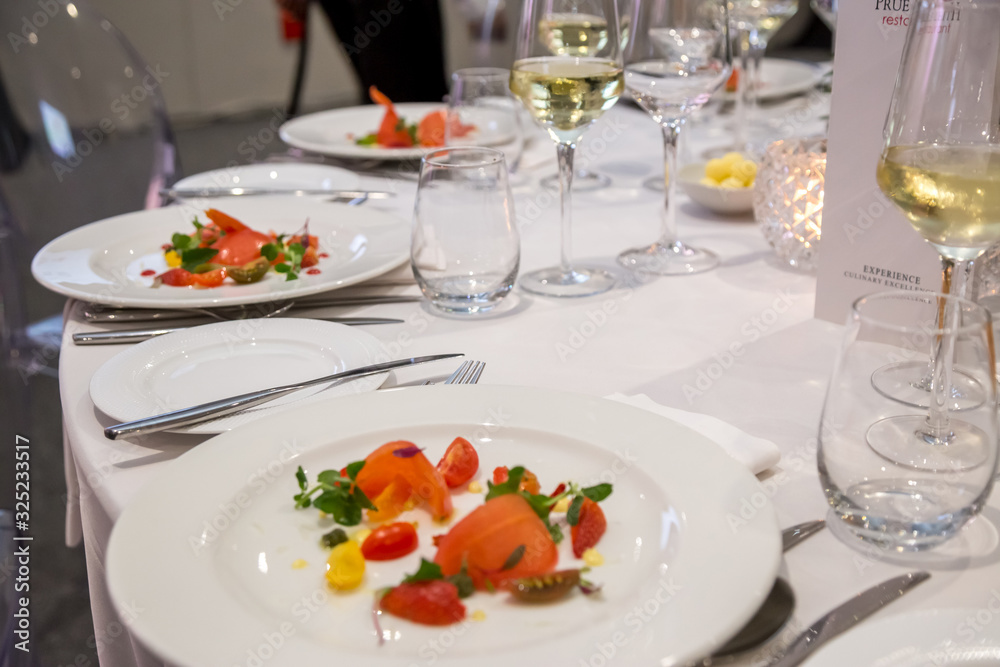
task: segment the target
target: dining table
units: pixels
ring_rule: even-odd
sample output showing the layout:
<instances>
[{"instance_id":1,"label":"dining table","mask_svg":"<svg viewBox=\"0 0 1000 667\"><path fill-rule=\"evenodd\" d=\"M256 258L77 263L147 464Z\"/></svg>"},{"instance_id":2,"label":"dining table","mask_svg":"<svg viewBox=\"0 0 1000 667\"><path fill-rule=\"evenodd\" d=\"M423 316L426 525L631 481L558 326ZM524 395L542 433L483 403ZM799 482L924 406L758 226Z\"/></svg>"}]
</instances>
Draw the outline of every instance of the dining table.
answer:
<instances>
[{"instance_id":1,"label":"dining table","mask_svg":"<svg viewBox=\"0 0 1000 667\"><path fill-rule=\"evenodd\" d=\"M664 193L645 188L642 181L663 172L660 129L640 108L619 102L581 140L576 164L611 177L610 187L573 193L573 256L579 262L607 267L620 278L616 289L587 298L551 299L515 289L495 314L451 317L437 313L425 301L294 312L295 317L339 315L400 318L403 323L366 328L393 358L458 351L487 364L479 384L533 387L598 397L643 395L663 406L711 416L778 446L781 460L756 476L782 527L826 517L829 507L816 469L820 419L827 382L844 335L843 325L814 318L816 276L786 265L767 244L751 212L725 216L705 210L682 194L678 200L679 232L684 241L712 250L720 257L719 267L701 274L665 277L631 274L613 261L620 250L652 241L659 233ZM73 333L111 327L86 322L81 301L67 301L59 371L67 491L66 544L85 547L98 656L104 667L165 664L128 632L131 616L143 610L115 611L106 586L105 553L116 520L142 490L190 450L211 446L211 436L156 432L139 440L104 438L103 429L117 421L97 410L89 395L90 378L123 346L76 346ZM847 541L826 529L785 554L780 572L795 592L796 610L781 634L789 638L852 596L889 577L914 570L929 570L932 578L860 626L904 614L962 609L982 633L1000 634L1000 500L994 492L983 512L952 540L934 551L910 557ZM559 194L538 185L539 178L555 171L554 147L542 137L534 140L512 182L521 239L521 272L555 264L559 256ZM824 133L830 95L814 89L806 94L770 102L763 112L776 139ZM681 161L693 162L730 141L728 106L715 104L687 125ZM410 219L416 187L412 174L362 173L362 187L395 192L396 198L362 204ZM460 360L396 371L385 386L405 386L448 375ZM407 264L390 274L401 282L384 283L377 292L420 295ZM734 664L764 664L763 648ZM377 289L361 285L344 289L347 294Z\"/></svg>"}]
</instances>

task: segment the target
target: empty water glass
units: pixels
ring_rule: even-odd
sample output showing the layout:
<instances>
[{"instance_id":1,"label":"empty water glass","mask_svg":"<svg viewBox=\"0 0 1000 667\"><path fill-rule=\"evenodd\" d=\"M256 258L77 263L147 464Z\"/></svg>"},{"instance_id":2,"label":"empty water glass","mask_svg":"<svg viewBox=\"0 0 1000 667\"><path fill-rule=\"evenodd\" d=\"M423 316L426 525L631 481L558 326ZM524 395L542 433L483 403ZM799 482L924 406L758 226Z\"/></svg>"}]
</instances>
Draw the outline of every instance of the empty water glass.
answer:
<instances>
[{"instance_id":1,"label":"empty water glass","mask_svg":"<svg viewBox=\"0 0 1000 667\"><path fill-rule=\"evenodd\" d=\"M982 510L992 489L998 454L997 396L994 375L995 360L990 313L980 305L953 296L915 292L890 292L867 296L855 302L848 320L846 335L826 396L820 430L818 464L820 480L832 511L831 529L846 540L860 539L889 552L919 551L937 546L955 535L974 516ZM953 362L931 378L931 395L945 397L938 410L913 407L876 388L873 377L888 364L911 361L928 368L931 358L950 358ZM946 397L952 392L935 389L953 387L956 378L977 389L978 402L960 402ZM942 344L954 344L952 353L943 355Z\"/></svg>"},{"instance_id":2,"label":"empty water glass","mask_svg":"<svg viewBox=\"0 0 1000 667\"><path fill-rule=\"evenodd\" d=\"M411 264L415 278L425 297L436 307L447 312L465 314L483 313L493 309L513 289L519 266L519 240L504 154L497 149L474 147L443 148L426 154L421 162L412 233Z\"/></svg>"},{"instance_id":3,"label":"empty water glass","mask_svg":"<svg viewBox=\"0 0 1000 667\"><path fill-rule=\"evenodd\" d=\"M515 174L523 148L523 134L520 117L521 105L511 96L509 88L510 71L500 68L466 68L453 72L449 100L448 117L445 130L445 145L450 146L474 146L495 148L503 152L510 172Z\"/></svg>"}]
</instances>

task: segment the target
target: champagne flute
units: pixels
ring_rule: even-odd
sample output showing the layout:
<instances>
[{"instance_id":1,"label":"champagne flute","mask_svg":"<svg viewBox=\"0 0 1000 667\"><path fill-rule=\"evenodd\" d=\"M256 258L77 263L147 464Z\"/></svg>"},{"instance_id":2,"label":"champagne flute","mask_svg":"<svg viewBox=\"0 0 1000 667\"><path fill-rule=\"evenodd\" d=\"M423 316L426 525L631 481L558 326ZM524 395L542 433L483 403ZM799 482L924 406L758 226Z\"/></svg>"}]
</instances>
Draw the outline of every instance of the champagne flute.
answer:
<instances>
[{"instance_id":1,"label":"champagne flute","mask_svg":"<svg viewBox=\"0 0 1000 667\"><path fill-rule=\"evenodd\" d=\"M681 127L689 114L702 107L725 82L731 73L731 55L726 0L643 0L637 3L632 24L634 29L625 58L625 89L636 101L662 127L667 191L665 206L661 213L662 231L659 240L648 246L627 250L618 257L619 263L629 268L660 275L680 275L708 270L717 266L718 258L709 251L689 246L678 239L676 232L677 172L677 148Z\"/></svg>"},{"instance_id":2,"label":"champagne flute","mask_svg":"<svg viewBox=\"0 0 1000 667\"><path fill-rule=\"evenodd\" d=\"M562 251L560 266L532 272L522 276L520 284L527 291L547 296L564 297L586 296L603 292L613 287L616 281L611 273L599 268L574 265L571 259L571 191L573 176L573 158L577 142L588 127L617 102L623 88L621 49L617 9L614 0L525 0L520 21L515 60L511 71L510 90L522 102L537 124L545 130L556 144L559 167L561 207Z\"/></svg>"},{"instance_id":3,"label":"champagne flute","mask_svg":"<svg viewBox=\"0 0 1000 667\"><path fill-rule=\"evenodd\" d=\"M1000 33L1000 2L996 0L920 0L912 14L885 129L885 145L876 171L879 188L903 212L916 230L940 253L943 269L943 293L961 298L970 298L973 262L1000 237L1000 55L996 47L996 35ZM959 314L942 300L944 328L930 356L929 414L892 417L885 426L908 446L920 450L923 462L919 467L966 469L983 464L997 443L972 424L954 417L954 381L961 373L953 369L955 352L954 323ZM869 444L879 452L891 434L884 432L869 432Z\"/></svg>"}]
</instances>

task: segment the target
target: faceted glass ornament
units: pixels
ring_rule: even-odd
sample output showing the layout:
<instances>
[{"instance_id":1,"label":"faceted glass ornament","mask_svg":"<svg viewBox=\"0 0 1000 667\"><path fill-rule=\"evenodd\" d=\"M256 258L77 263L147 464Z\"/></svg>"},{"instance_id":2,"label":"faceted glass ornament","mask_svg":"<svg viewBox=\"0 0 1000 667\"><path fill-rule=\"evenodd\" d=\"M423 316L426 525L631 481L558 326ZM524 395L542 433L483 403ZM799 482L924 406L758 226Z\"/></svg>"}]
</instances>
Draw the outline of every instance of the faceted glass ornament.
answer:
<instances>
[{"instance_id":1,"label":"faceted glass ornament","mask_svg":"<svg viewBox=\"0 0 1000 667\"><path fill-rule=\"evenodd\" d=\"M812 272L817 268L824 195L826 156L826 137L812 137L777 141L769 145L758 169L754 194L754 212L764 236L780 258L793 267Z\"/></svg>"}]
</instances>

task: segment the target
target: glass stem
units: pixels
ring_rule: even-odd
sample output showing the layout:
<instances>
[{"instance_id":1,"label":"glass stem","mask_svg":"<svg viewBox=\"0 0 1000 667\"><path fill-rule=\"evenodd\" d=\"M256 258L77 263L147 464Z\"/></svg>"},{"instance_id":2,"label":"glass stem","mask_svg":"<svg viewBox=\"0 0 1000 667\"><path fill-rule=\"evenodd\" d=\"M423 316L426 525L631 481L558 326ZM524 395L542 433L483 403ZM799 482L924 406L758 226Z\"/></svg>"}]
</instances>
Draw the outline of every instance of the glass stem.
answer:
<instances>
[{"instance_id":1,"label":"glass stem","mask_svg":"<svg viewBox=\"0 0 1000 667\"><path fill-rule=\"evenodd\" d=\"M748 79L745 104L748 111L746 116L749 123L753 123L757 120L758 96L762 86L761 71L761 65L766 47L766 41L760 38L759 33L755 30L751 30L748 36Z\"/></svg>"},{"instance_id":2,"label":"glass stem","mask_svg":"<svg viewBox=\"0 0 1000 667\"><path fill-rule=\"evenodd\" d=\"M939 327L943 332L932 351L932 373L930 405L927 421L929 432L925 434L925 439L932 444L947 444L952 437L948 406L952 396L952 378L955 348L955 335L960 322L961 306L942 300L939 316ZM965 298L971 286L971 281L974 264L974 260L955 260L942 257L943 275L942 292L954 297Z\"/></svg>"},{"instance_id":3,"label":"glass stem","mask_svg":"<svg viewBox=\"0 0 1000 667\"><path fill-rule=\"evenodd\" d=\"M677 174L677 163L678 143L683 119L665 120L661 124L663 136L664 153L665 203L665 208L662 214L662 222L661 233L658 243L669 248L676 242L677 236L676 230Z\"/></svg>"},{"instance_id":4,"label":"glass stem","mask_svg":"<svg viewBox=\"0 0 1000 667\"><path fill-rule=\"evenodd\" d=\"M747 131L748 119L749 82L748 78L749 42L749 31L742 29L737 32L734 47L734 53L739 56L736 65L738 69L736 97L735 101L733 134L737 150L744 151L748 141Z\"/></svg>"},{"instance_id":5,"label":"glass stem","mask_svg":"<svg viewBox=\"0 0 1000 667\"><path fill-rule=\"evenodd\" d=\"M575 143L565 143L559 142L557 146L557 151L559 174L560 196L561 230L561 270L564 276L568 278L573 272L571 257L572 240L571 231L571 189L574 172L573 167L573 160L575 149Z\"/></svg>"}]
</instances>

